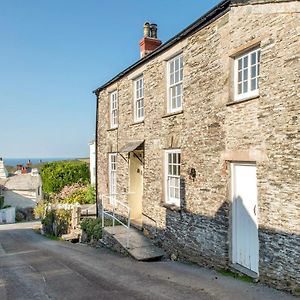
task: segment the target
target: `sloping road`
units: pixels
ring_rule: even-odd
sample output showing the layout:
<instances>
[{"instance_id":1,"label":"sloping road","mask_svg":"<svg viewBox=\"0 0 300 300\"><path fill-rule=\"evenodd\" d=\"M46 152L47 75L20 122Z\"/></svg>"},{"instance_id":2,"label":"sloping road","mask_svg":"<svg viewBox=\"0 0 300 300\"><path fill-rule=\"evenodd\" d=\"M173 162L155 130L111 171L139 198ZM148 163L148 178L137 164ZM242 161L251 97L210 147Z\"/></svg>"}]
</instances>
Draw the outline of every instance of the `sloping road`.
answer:
<instances>
[{"instance_id":1,"label":"sloping road","mask_svg":"<svg viewBox=\"0 0 300 300\"><path fill-rule=\"evenodd\" d=\"M60 299L94 299L118 299L122 300L131 299L206 299L231 299L262 299L266 300L287 299L295 299L288 294L271 289L265 286L246 283L227 277L222 276L212 271L193 266L166 261L162 262L138 262L105 249L96 249L85 245L49 240L33 232L31 228L33 224L0 225L0 300L21 299Z\"/></svg>"}]
</instances>

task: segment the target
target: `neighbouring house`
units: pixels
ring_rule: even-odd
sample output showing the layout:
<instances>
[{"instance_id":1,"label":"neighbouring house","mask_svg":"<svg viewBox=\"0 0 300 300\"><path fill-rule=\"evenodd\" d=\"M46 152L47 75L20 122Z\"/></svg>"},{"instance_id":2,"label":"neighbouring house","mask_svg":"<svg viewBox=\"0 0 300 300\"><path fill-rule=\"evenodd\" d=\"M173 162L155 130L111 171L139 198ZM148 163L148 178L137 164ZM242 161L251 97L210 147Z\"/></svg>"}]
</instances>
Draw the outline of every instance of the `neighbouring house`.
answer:
<instances>
[{"instance_id":1,"label":"neighbouring house","mask_svg":"<svg viewBox=\"0 0 300 300\"><path fill-rule=\"evenodd\" d=\"M30 207L35 207L38 202L42 199L42 181L40 175L36 172L26 174L14 175L9 177L5 179L0 179L0 186L2 186L2 193L4 196L4 205L10 205L13 207L25 208Z\"/></svg>"},{"instance_id":2,"label":"neighbouring house","mask_svg":"<svg viewBox=\"0 0 300 300\"><path fill-rule=\"evenodd\" d=\"M89 164L90 170L90 181L92 185L95 185L96 179L96 163L95 146L95 140L93 140L89 143L90 157L89 162L91 163Z\"/></svg>"},{"instance_id":3,"label":"neighbouring house","mask_svg":"<svg viewBox=\"0 0 300 300\"><path fill-rule=\"evenodd\" d=\"M8 172L6 168L5 167L3 159L0 157L0 178L7 178L8 176Z\"/></svg>"},{"instance_id":4,"label":"neighbouring house","mask_svg":"<svg viewBox=\"0 0 300 300\"><path fill-rule=\"evenodd\" d=\"M97 127L96 142L97 164L97 195L111 195L112 204L119 194L128 193L125 202L130 206L132 223L142 229L169 253L175 257L211 267L234 269L282 289L293 290L299 288L300 274L300 63L300 1L259 0L225 0L163 45L157 37L157 28L155 24L144 23L144 37L140 43L141 59L94 91L97 97Z\"/></svg>"}]
</instances>

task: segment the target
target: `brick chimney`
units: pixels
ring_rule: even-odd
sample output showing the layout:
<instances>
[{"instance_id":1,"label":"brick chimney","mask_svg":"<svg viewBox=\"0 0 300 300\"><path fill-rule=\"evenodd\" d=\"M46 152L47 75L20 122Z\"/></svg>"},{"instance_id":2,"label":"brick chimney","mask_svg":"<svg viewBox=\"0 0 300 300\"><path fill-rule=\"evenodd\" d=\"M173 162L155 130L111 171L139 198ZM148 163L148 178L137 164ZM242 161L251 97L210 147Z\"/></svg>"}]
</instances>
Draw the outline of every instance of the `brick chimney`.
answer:
<instances>
[{"instance_id":1,"label":"brick chimney","mask_svg":"<svg viewBox=\"0 0 300 300\"><path fill-rule=\"evenodd\" d=\"M157 38L157 25L155 24L151 24L147 22L144 25L144 36L142 40L140 42L140 54L141 58L145 56L153 51L161 45L163 43L158 39Z\"/></svg>"}]
</instances>

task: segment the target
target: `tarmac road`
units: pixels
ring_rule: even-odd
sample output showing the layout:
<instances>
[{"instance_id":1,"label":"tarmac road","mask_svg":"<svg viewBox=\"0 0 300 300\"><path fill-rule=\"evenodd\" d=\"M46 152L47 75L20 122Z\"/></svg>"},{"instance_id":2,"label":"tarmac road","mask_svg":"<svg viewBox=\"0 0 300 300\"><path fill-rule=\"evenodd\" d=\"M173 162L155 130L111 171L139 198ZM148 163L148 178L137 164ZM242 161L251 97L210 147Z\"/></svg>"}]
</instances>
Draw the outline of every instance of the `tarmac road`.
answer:
<instances>
[{"instance_id":1,"label":"tarmac road","mask_svg":"<svg viewBox=\"0 0 300 300\"><path fill-rule=\"evenodd\" d=\"M31 299L46 300L53 299L94 299L118 299L122 300L131 299L185 299L205 299L209 300L222 299L238 300L257 299L261 300L296 299L290 295L270 288L263 285L246 283L232 278L223 276L212 270L208 270L195 266L170 261L154 262L138 262L129 257L122 256L103 248L93 248L86 245L50 240L36 233L31 229L34 223L21 223L23 224L0 225L0 300Z\"/></svg>"}]
</instances>

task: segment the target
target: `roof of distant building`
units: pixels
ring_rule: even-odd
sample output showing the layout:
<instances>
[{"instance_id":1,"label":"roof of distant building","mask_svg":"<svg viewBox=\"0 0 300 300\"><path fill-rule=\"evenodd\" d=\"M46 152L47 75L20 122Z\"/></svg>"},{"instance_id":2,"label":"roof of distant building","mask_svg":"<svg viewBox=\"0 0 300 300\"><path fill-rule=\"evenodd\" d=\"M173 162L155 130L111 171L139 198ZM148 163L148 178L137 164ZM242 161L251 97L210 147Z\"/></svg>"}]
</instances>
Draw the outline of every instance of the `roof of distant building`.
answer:
<instances>
[{"instance_id":1,"label":"roof of distant building","mask_svg":"<svg viewBox=\"0 0 300 300\"><path fill-rule=\"evenodd\" d=\"M29 190L34 190L41 186L41 180L40 176L33 176L30 174L23 174L21 175L17 175L6 178L8 179L2 180L0 181L0 185L4 186L6 188L4 189L13 190L24 190L22 191Z\"/></svg>"}]
</instances>

